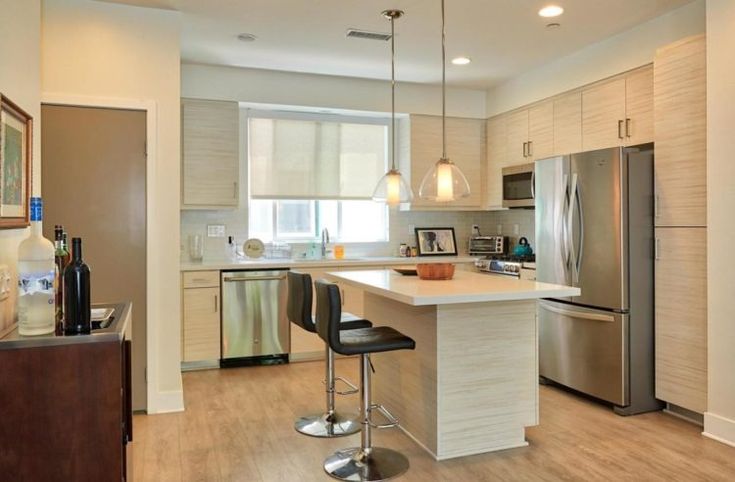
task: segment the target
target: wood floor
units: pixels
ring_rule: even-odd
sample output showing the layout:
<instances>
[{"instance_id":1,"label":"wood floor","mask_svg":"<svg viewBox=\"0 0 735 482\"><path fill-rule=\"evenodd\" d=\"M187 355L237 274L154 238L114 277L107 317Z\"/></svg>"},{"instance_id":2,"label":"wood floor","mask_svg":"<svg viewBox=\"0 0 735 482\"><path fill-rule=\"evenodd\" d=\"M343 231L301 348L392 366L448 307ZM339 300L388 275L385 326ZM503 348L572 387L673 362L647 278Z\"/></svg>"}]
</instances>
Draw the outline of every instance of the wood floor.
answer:
<instances>
[{"instance_id":1,"label":"wood floor","mask_svg":"<svg viewBox=\"0 0 735 482\"><path fill-rule=\"evenodd\" d=\"M317 481L332 480L322 472L322 460L336 449L359 445L359 436L327 440L310 438L296 433L291 426L295 417L319 410L324 405L321 378L324 368L320 361L277 366L191 372L183 374L186 412L150 416L139 415L134 418L134 481L299 481ZM702 481L735 480L735 449L702 437L699 427L660 412L624 418L614 415L611 410L551 387L541 387L541 425L527 430L529 447L440 462L435 461L396 428L373 433L374 443L399 450L409 457L411 469L400 481L472 481L635 480ZM337 372L357 381L357 359L337 360ZM357 406L358 396L338 397L338 406L346 411ZM390 376L379 372L374 376Z\"/></svg>"}]
</instances>

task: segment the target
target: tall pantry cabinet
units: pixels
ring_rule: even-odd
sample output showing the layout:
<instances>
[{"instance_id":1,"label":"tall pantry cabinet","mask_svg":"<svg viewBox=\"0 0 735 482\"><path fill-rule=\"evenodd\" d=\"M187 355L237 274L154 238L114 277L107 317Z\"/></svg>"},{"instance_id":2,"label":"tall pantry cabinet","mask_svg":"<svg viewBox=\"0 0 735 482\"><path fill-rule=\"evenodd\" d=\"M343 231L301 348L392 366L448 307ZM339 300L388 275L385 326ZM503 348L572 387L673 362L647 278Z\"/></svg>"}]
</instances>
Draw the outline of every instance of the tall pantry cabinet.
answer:
<instances>
[{"instance_id":1,"label":"tall pantry cabinet","mask_svg":"<svg viewBox=\"0 0 735 482\"><path fill-rule=\"evenodd\" d=\"M687 38L658 50L654 62L654 125L656 148L655 164L656 180L655 192L656 324L655 350L656 364L656 397L699 414L707 410L707 343L706 200L706 50L704 34Z\"/></svg>"}]
</instances>

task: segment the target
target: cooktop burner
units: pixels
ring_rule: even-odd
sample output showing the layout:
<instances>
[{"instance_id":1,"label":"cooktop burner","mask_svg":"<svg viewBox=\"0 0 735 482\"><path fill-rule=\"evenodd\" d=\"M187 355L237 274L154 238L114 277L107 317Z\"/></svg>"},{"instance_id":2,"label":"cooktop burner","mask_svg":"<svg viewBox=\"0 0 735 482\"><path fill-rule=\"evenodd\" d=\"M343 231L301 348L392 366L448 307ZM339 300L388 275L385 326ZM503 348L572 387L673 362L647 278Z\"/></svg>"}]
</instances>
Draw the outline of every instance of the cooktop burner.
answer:
<instances>
[{"instance_id":1,"label":"cooktop burner","mask_svg":"<svg viewBox=\"0 0 735 482\"><path fill-rule=\"evenodd\" d=\"M535 262L535 254L521 256L510 254L498 254L496 255L490 255L487 259L491 260L506 261L522 263L524 262L528 263L529 262Z\"/></svg>"}]
</instances>

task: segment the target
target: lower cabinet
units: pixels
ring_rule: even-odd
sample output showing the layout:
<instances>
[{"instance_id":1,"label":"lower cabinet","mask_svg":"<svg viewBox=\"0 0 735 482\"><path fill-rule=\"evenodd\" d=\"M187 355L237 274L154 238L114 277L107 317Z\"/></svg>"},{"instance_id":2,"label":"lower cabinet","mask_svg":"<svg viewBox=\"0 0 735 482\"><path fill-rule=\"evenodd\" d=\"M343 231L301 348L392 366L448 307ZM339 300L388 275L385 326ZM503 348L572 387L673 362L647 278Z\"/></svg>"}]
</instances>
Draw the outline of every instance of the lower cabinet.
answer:
<instances>
[{"instance_id":1,"label":"lower cabinet","mask_svg":"<svg viewBox=\"0 0 735 482\"><path fill-rule=\"evenodd\" d=\"M706 227L665 227L656 229L656 271L655 276L656 290L655 337L656 397L662 400L698 413L703 413L707 408L707 286L706 255Z\"/></svg>"},{"instance_id":2,"label":"lower cabinet","mask_svg":"<svg viewBox=\"0 0 735 482\"><path fill-rule=\"evenodd\" d=\"M183 295L182 362L193 362L219 360L221 352L220 347L220 300L219 271L210 271L206 272L188 272L183 274Z\"/></svg>"}]
</instances>

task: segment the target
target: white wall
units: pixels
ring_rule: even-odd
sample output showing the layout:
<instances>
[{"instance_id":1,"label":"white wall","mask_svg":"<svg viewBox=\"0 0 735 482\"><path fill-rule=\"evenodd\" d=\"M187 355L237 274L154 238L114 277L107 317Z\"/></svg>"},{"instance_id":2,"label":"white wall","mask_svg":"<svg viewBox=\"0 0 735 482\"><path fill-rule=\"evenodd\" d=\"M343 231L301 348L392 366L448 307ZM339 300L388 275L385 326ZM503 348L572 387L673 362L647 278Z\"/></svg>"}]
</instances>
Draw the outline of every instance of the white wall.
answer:
<instances>
[{"instance_id":1,"label":"white wall","mask_svg":"<svg viewBox=\"0 0 735 482\"><path fill-rule=\"evenodd\" d=\"M369 111L390 112L390 83L386 81L257 69L189 64L182 64L181 92L183 97L223 100L230 100L270 104ZM437 86L398 82L396 89L396 110L400 112L436 115L441 115L441 88ZM447 89L447 112L449 116L480 118L485 118L486 92L481 90L461 89Z\"/></svg>"},{"instance_id":2,"label":"white wall","mask_svg":"<svg viewBox=\"0 0 735 482\"><path fill-rule=\"evenodd\" d=\"M32 116L34 121L32 194L40 196L40 161L41 157L40 146L40 64L39 60L40 50L40 0L0 0L0 92ZM18 243L29 235L27 229L0 230L0 264L7 264L12 271L11 296L0 304L0 326L6 326L16 317L17 255Z\"/></svg>"},{"instance_id":3,"label":"white wall","mask_svg":"<svg viewBox=\"0 0 735 482\"><path fill-rule=\"evenodd\" d=\"M705 414L705 433L735 445L735 303L732 298L735 293L735 259L723 252L729 242L735 239L735 221L731 210L735 202L735 164L733 157L735 146L735 61L735 2L731 0L707 0L707 114L708 254L708 410Z\"/></svg>"},{"instance_id":4,"label":"white wall","mask_svg":"<svg viewBox=\"0 0 735 482\"><path fill-rule=\"evenodd\" d=\"M542 66L524 73L490 90L487 97L487 113L488 117L585 85L652 62L657 48L684 37L704 32L704 0L698 0L662 16L658 17L615 36Z\"/></svg>"},{"instance_id":5,"label":"white wall","mask_svg":"<svg viewBox=\"0 0 735 482\"><path fill-rule=\"evenodd\" d=\"M149 217L149 260L154 263L154 276L149 278L149 327L148 350L149 412L169 411L183 408L180 368L180 284L178 248L180 209L180 15L175 12L126 6L86 0L43 0L42 67L42 88L44 95L83 96L155 102L158 116L156 160L153 179L149 178L149 191L152 195ZM116 222L113 216L108 222Z\"/></svg>"}]
</instances>

